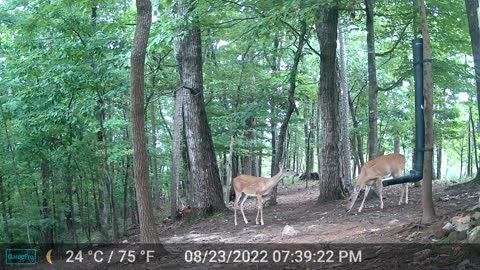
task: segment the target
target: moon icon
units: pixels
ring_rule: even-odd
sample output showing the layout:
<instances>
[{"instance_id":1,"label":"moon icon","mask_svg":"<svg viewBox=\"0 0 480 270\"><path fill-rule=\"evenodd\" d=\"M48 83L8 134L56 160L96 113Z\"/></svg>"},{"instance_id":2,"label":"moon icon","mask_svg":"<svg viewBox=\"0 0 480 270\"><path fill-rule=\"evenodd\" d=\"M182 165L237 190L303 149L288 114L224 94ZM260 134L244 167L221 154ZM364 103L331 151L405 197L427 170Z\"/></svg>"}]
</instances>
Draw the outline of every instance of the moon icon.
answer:
<instances>
[{"instance_id":1,"label":"moon icon","mask_svg":"<svg viewBox=\"0 0 480 270\"><path fill-rule=\"evenodd\" d=\"M48 263L52 264L51 257L52 249L51 249L47 252L46 257L46 259Z\"/></svg>"}]
</instances>

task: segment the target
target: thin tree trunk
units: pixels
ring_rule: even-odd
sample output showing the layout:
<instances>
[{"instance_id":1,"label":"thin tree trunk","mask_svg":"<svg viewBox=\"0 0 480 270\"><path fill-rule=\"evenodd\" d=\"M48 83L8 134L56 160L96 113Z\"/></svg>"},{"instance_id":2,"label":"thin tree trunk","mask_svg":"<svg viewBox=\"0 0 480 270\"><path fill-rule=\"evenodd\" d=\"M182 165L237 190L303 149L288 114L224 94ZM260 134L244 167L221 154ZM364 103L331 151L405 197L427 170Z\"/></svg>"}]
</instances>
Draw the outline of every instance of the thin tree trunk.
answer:
<instances>
[{"instance_id":1,"label":"thin tree trunk","mask_svg":"<svg viewBox=\"0 0 480 270\"><path fill-rule=\"evenodd\" d=\"M278 140L275 160L274 173L271 175L275 175L279 170L278 165L283 162L285 157L284 148L287 132L288 127L291 116L296 109L294 97L296 88L296 83L298 68L299 63L302 56L302 53L305 41L305 37L307 29L306 21L302 19L300 22L301 28L298 40L297 50L295 52L294 59L292 67L290 71L289 83L288 102L288 106L286 114L283 120L280 128L280 132ZM269 201L269 205L276 205L277 190L277 186L275 186L272 191L272 194Z\"/></svg>"},{"instance_id":2,"label":"thin tree trunk","mask_svg":"<svg viewBox=\"0 0 480 270\"><path fill-rule=\"evenodd\" d=\"M363 139L361 135L358 130L359 126L359 123L356 117L356 111L354 107L354 104L351 98L350 93L346 93L348 94L349 104L350 113L352 121L352 124L355 131L357 155L358 159L360 163L359 165L361 166L365 163L363 149Z\"/></svg>"},{"instance_id":3,"label":"thin tree trunk","mask_svg":"<svg viewBox=\"0 0 480 270\"><path fill-rule=\"evenodd\" d=\"M464 153L464 144L463 137L461 141L460 156L460 173L459 178L462 178L463 174L464 161L463 157Z\"/></svg>"},{"instance_id":4,"label":"thin tree trunk","mask_svg":"<svg viewBox=\"0 0 480 270\"><path fill-rule=\"evenodd\" d=\"M438 143L437 141L436 150L436 157L437 161L436 165L436 179L441 179L442 175L441 173L442 161L442 139L440 136Z\"/></svg>"},{"instance_id":5,"label":"thin tree trunk","mask_svg":"<svg viewBox=\"0 0 480 270\"><path fill-rule=\"evenodd\" d=\"M396 153L400 153L400 137L398 135L394 135L394 147L393 152Z\"/></svg>"},{"instance_id":6,"label":"thin tree trunk","mask_svg":"<svg viewBox=\"0 0 480 270\"><path fill-rule=\"evenodd\" d=\"M256 137L254 129L255 122L255 118L252 116L246 120L246 127L247 129L244 134L246 141L248 150L248 154L244 157L243 168L244 174L248 175L257 176L255 167L256 163L256 157L254 149L255 149L255 143Z\"/></svg>"},{"instance_id":7,"label":"thin tree trunk","mask_svg":"<svg viewBox=\"0 0 480 270\"><path fill-rule=\"evenodd\" d=\"M467 160L467 171L466 175L467 177L471 177L472 175L472 148L471 137L472 139L471 132L471 126L470 122L471 116L471 106L469 109L468 132L468 141Z\"/></svg>"},{"instance_id":8,"label":"thin tree trunk","mask_svg":"<svg viewBox=\"0 0 480 270\"><path fill-rule=\"evenodd\" d=\"M340 25L338 28L338 35L340 55L340 59L339 75L341 94L341 108L340 113L342 125L341 148L342 154L341 152L342 159L344 175L343 180L345 186L349 189L353 189L352 181L350 156L351 158L350 141L349 119L349 115L348 84L346 69L347 62L346 55L345 42L343 34L343 30Z\"/></svg>"},{"instance_id":9,"label":"thin tree trunk","mask_svg":"<svg viewBox=\"0 0 480 270\"><path fill-rule=\"evenodd\" d=\"M313 169L313 156L309 153L313 153L311 141L313 129L311 118L314 116L309 114L309 109L306 105L304 108L304 117L305 121L304 125L305 141L305 168L304 175L306 183L307 188L308 186L308 182L311 178L311 174Z\"/></svg>"},{"instance_id":10,"label":"thin tree trunk","mask_svg":"<svg viewBox=\"0 0 480 270\"><path fill-rule=\"evenodd\" d=\"M153 196L154 202L153 204L155 208L159 209L161 205L161 201L162 193L158 173L158 162L156 154L156 148L157 139L156 132L157 134L156 117L155 113L156 111L155 103L151 101L150 106L150 118L152 131L151 134L151 145L154 150L150 157L152 162L153 180L152 186L153 190ZM152 87L155 87L155 79L156 78L152 77Z\"/></svg>"},{"instance_id":11,"label":"thin tree trunk","mask_svg":"<svg viewBox=\"0 0 480 270\"><path fill-rule=\"evenodd\" d=\"M13 241L12 234L10 233L8 220L7 213L7 209L6 205L11 203L6 200L3 182L3 177L0 173L0 200L2 203L0 204L1 208L1 212L3 223L3 229L4 235L5 235L8 242L12 243Z\"/></svg>"},{"instance_id":12,"label":"thin tree trunk","mask_svg":"<svg viewBox=\"0 0 480 270\"><path fill-rule=\"evenodd\" d=\"M476 138L475 125L473 119L472 107L469 107L469 111L471 128L472 135L473 149L473 157L471 158L472 160L472 176L473 174L473 159L475 163L474 165L477 172L476 175L479 175L478 174L479 170L478 159L477 149ZM475 176L474 180L475 179L476 179L477 176Z\"/></svg>"},{"instance_id":13,"label":"thin tree trunk","mask_svg":"<svg viewBox=\"0 0 480 270\"><path fill-rule=\"evenodd\" d=\"M375 42L374 19L374 14L375 0L365 0L366 12L367 43L368 57L368 75L369 89L368 112L369 120L368 143L368 150L369 160L373 159L377 154L377 120L378 116L377 101L378 97L377 88L376 63L375 58Z\"/></svg>"},{"instance_id":14,"label":"thin tree trunk","mask_svg":"<svg viewBox=\"0 0 480 270\"><path fill-rule=\"evenodd\" d=\"M235 137L233 134L230 139L229 151L227 160L227 164L226 168L227 172L225 188L225 195L224 200L226 205L227 205L229 201L232 183L233 178L233 174L234 150Z\"/></svg>"},{"instance_id":15,"label":"thin tree trunk","mask_svg":"<svg viewBox=\"0 0 480 270\"><path fill-rule=\"evenodd\" d=\"M47 159L43 159L41 164L42 186L42 209L43 207L42 215L43 219L48 221L45 226L46 227L42 230L43 236L42 243L47 244L54 244L54 234L53 227L50 221L52 220L50 204L49 205L50 187L50 170L49 163Z\"/></svg>"},{"instance_id":16,"label":"thin tree trunk","mask_svg":"<svg viewBox=\"0 0 480 270\"><path fill-rule=\"evenodd\" d=\"M425 130L425 155L423 173L422 196L422 217L421 222L424 224L432 223L435 219L435 212L433 203L432 188L432 173L433 143L434 139L433 134L433 102L432 79L432 69L430 45L428 25L425 5L423 0L418 0L423 41L423 53L424 59L423 66L424 108Z\"/></svg>"},{"instance_id":17,"label":"thin tree trunk","mask_svg":"<svg viewBox=\"0 0 480 270\"><path fill-rule=\"evenodd\" d=\"M145 69L144 64L151 23L152 9L150 0L136 0L137 14L134 42L131 55L131 120L132 126L133 164L137 203L140 226L140 241L143 243L157 243L159 240L155 225L151 200L151 192L149 180L149 175L145 128L144 92L145 82L144 83Z\"/></svg>"}]
</instances>

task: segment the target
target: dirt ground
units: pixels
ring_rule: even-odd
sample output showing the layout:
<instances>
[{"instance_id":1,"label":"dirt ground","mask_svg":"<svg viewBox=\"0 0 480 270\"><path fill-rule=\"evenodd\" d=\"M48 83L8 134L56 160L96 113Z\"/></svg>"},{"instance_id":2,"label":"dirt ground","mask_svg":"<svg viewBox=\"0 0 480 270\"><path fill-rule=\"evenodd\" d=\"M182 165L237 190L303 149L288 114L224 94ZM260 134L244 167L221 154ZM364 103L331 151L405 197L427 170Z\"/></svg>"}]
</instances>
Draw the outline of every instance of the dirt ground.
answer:
<instances>
[{"instance_id":1,"label":"dirt ground","mask_svg":"<svg viewBox=\"0 0 480 270\"><path fill-rule=\"evenodd\" d=\"M364 193L359 196L355 205L351 212L346 212L343 207L343 201L337 201L319 204L317 200L318 194L318 183L310 182L309 188L305 189L305 184L301 182L291 186L279 187L277 199L278 205L263 209L265 226L255 225L256 209L256 198L250 197L245 204L245 214L249 221L248 225L244 223L240 211L237 212L239 225L234 227L234 217L233 210L226 213L224 217L206 220L193 224L186 222L182 224L161 225L159 229L162 243L204 243L208 242L223 243L413 243L430 243L435 240L428 228L409 228L420 221L422 213L421 208L421 188L416 188L411 185L409 189L409 205L397 205L400 194L400 185L384 187L384 210L379 209L379 200L374 198L366 201L366 206L360 214L357 211ZM475 191L467 191L459 189L446 190L447 185L434 184L434 200L436 213L440 222L453 216L467 206L474 204L479 199ZM291 226L297 233L293 236L281 235L285 225Z\"/></svg>"},{"instance_id":2,"label":"dirt ground","mask_svg":"<svg viewBox=\"0 0 480 270\"><path fill-rule=\"evenodd\" d=\"M410 187L409 205L397 205L400 194L400 186L389 186L384 189L384 209L380 211L378 198L367 201L364 210L360 213L356 212L363 197L363 192L351 212L345 212L342 201L317 204L318 184L311 183L307 190L303 181L287 187L278 187L278 205L264 209L265 226L255 225L256 199L251 197L246 203L245 213L250 222L245 225L239 211L239 226L234 226L233 210L227 211L225 215L192 223L187 221L171 223L161 223L158 228L163 246L142 246L138 244L139 235L135 231L120 244L101 246L90 246L83 249L83 262L67 263L65 253L52 254L53 264L46 263L44 255L39 256L38 265L31 267L17 268L7 267L5 269L190 269L395 269L480 269L480 245L464 244L438 244L440 239L435 238L434 229L440 227L453 216L461 214L463 210L478 203L478 189L470 190L464 186L450 186L434 183L434 202L438 222L429 226L418 225L422 214L421 203L421 188ZM136 255L136 262L129 262L119 256L126 250ZM95 261L91 253L99 250L105 254L101 263ZM155 259L147 260L144 250L155 250ZM295 231L290 234L283 233L287 224ZM349 252L348 258L342 260L341 256L342 252ZM220 251L230 255L222 258Z\"/></svg>"}]
</instances>

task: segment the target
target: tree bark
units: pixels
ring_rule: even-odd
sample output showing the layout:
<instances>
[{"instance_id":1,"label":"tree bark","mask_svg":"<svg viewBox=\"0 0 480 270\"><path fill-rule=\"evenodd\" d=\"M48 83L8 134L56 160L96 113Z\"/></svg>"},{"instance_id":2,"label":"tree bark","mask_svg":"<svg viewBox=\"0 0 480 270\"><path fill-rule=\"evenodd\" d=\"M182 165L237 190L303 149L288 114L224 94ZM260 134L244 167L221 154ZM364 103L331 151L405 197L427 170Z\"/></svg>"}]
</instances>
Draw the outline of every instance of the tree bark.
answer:
<instances>
[{"instance_id":1,"label":"tree bark","mask_svg":"<svg viewBox=\"0 0 480 270\"><path fill-rule=\"evenodd\" d=\"M306 105L304 108L304 116L305 122L304 126L305 140L305 171L303 172L305 177L306 185L308 188L308 182L311 178L311 174L313 170L313 155L314 151L313 146L314 136L315 136L314 132L315 124L314 126L315 112L315 103L312 102L311 106L311 110L309 113L309 109Z\"/></svg>"},{"instance_id":2,"label":"tree bark","mask_svg":"<svg viewBox=\"0 0 480 270\"><path fill-rule=\"evenodd\" d=\"M341 128L338 124L340 121L340 90L337 82L336 55L337 28L338 20L338 6L334 5L322 8L317 12L315 22L317 35L320 48L320 77L319 96L321 127L321 139L322 137L319 169L320 167L319 201L326 201L343 199L345 195L341 174L341 167L340 163L341 157L340 141L341 137Z\"/></svg>"},{"instance_id":3,"label":"tree bark","mask_svg":"<svg viewBox=\"0 0 480 270\"><path fill-rule=\"evenodd\" d=\"M363 139L361 135L358 130L359 124L359 123L356 117L356 110L354 106L353 100L351 98L350 93L346 93L348 94L350 115L351 115L352 120L352 125L354 129L355 131L356 129L355 136L356 140L357 158L358 158L360 167L365 163L363 149Z\"/></svg>"},{"instance_id":4,"label":"tree bark","mask_svg":"<svg viewBox=\"0 0 480 270\"><path fill-rule=\"evenodd\" d=\"M480 38L479 11L479 0L465 0L466 11L469 27L469 31L471 42L473 58L474 62L475 78L476 87L477 105L477 111L480 115ZM474 180L480 181L480 172L478 169Z\"/></svg>"},{"instance_id":5,"label":"tree bark","mask_svg":"<svg viewBox=\"0 0 480 270\"><path fill-rule=\"evenodd\" d=\"M424 110L425 132L425 153L423 173L422 196L422 217L421 222L424 224L432 223L435 219L435 212L433 203L432 188L432 179L433 165L432 161L433 157L433 145L434 141L433 132L433 101L432 78L432 69L430 45L428 25L425 5L423 0L418 0L418 5L419 9L423 41L423 52L424 60L423 64Z\"/></svg>"},{"instance_id":6,"label":"tree bark","mask_svg":"<svg viewBox=\"0 0 480 270\"><path fill-rule=\"evenodd\" d=\"M374 19L374 12L375 0L365 0L366 12L367 43L368 57L368 73L369 91L368 98L369 96L368 105L369 126L368 137L368 150L369 160L373 159L377 154L377 120L378 116L377 101L378 97L377 88L378 88L377 83L376 69L375 54L375 42Z\"/></svg>"},{"instance_id":7,"label":"tree bark","mask_svg":"<svg viewBox=\"0 0 480 270\"><path fill-rule=\"evenodd\" d=\"M474 165L477 172L477 176L479 171L478 158L477 146L476 139L475 125L473 119L473 115L472 108L470 105L469 109L470 123L471 127L472 143L473 143L472 148L473 148L471 160L472 166L471 164L471 169L473 172L473 166L474 168Z\"/></svg>"},{"instance_id":8,"label":"tree bark","mask_svg":"<svg viewBox=\"0 0 480 270\"><path fill-rule=\"evenodd\" d=\"M400 153L400 139L399 135L394 135L394 153Z\"/></svg>"},{"instance_id":9,"label":"tree bark","mask_svg":"<svg viewBox=\"0 0 480 270\"><path fill-rule=\"evenodd\" d=\"M436 145L436 162L437 160L436 167L436 179L441 179L442 175L441 173L442 161L442 139L440 136L439 140Z\"/></svg>"},{"instance_id":10,"label":"tree bark","mask_svg":"<svg viewBox=\"0 0 480 270\"><path fill-rule=\"evenodd\" d=\"M131 120L132 126L133 162L135 184L140 227L140 241L143 243L157 243L159 240L154 221L153 210L151 200L151 192L149 180L149 174L145 128L144 91L145 84L144 77L146 50L151 24L152 8L150 0L136 0L137 14L134 42L131 55Z\"/></svg>"},{"instance_id":11,"label":"tree bark","mask_svg":"<svg viewBox=\"0 0 480 270\"><path fill-rule=\"evenodd\" d=\"M468 140L467 159L467 170L466 175L467 177L471 177L472 175L472 148L471 137L472 139L471 132L471 126L470 122L471 116L471 106L469 109L468 134L467 132Z\"/></svg>"},{"instance_id":12,"label":"tree bark","mask_svg":"<svg viewBox=\"0 0 480 270\"><path fill-rule=\"evenodd\" d=\"M152 169L153 181L152 185L153 189L153 194L154 202L153 204L155 208L159 209L161 205L162 192L159 180L158 171L158 164L156 152L157 147L157 139L156 132L157 134L156 117L156 108L154 102L151 102L150 106L150 110L151 132L151 145L154 150L150 156L152 164ZM156 78L152 77L152 87L155 87L155 79Z\"/></svg>"},{"instance_id":13,"label":"tree bark","mask_svg":"<svg viewBox=\"0 0 480 270\"><path fill-rule=\"evenodd\" d=\"M257 168L256 170L257 159L255 151L255 145L256 135L254 129L255 122L255 118L252 116L246 120L246 125L247 129L244 134L246 141L248 150L248 154L244 157L243 168L244 174L248 175L257 176Z\"/></svg>"},{"instance_id":14,"label":"tree bark","mask_svg":"<svg viewBox=\"0 0 480 270\"><path fill-rule=\"evenodd\" d=\"M187 0L177 0L177 17L183 21L182 25L177 29L178 35L174 40L174 48L177 65L178 79L179 85L177 91L177 95L182 95L186 143L190 166L193 185L193 195L192 202L193 214L198 217L208 215L226 209L223 201L222 188L209 125L205 108L203 90L202 54L201 49L201 36L198 16L196 9L196 5L197 1Z\"/></svg>"},{"instance_id":15,"label":"tree bark","mask_svg":"<svg viewBox=\"0 0 480 270\"><path fill-rule=\"evenodd\" d=\"M338 35L340 54L340 61L339 74L341 94L341 108L340 112L342 126L341 147L341 152L343 167L344 174L343 181L345 186L350 189L353 188L352 182L351 169L351 158L350 141L349 118L348 81L347 79L346 66L347 62L346 55L345 43L342 26L338 26Z\"/></svg>"}]
</instances>

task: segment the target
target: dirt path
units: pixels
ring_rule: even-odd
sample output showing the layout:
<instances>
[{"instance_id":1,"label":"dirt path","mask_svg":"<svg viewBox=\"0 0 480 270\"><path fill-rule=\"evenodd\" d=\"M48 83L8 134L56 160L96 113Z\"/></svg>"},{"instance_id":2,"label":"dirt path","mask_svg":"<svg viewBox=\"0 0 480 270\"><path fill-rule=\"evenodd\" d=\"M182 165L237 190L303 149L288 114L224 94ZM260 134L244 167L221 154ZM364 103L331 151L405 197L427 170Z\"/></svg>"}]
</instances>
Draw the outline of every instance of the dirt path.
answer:
<instances>
[{"instance_id":1,"label":"dirt path","mask_svg":"<svg viewBox=\"0 0 480 270\"><path fill-rule=\"evenodd\" d=\"M365 209L360 213L356 212L363 194L359 198L351 213L345 212L341 201L320 204L316 202L318 191L317 184L306 189L303 182L284 188L279 187L278 205L264 209L265 226L255 225L256 205L256 198L249 198L246 203L245 212L250 224L244 224L239 212L239 225L235 227L233 223L233 210L226 213L224 217L202 221L196 224L183 224L163 225L159 228L163 243L321 243L404 243L413 242L428 243L432 242L432 236L429 230L408 230L408 225L418 222L421 217L421 188L410 188L410 200L408 205L397 205L400 192L400 186L389 186L384 189L385 205L383 210L379 210L379 202L375 200L367 201ZM445 191L445 185L434 185L434 192L435 209L440 220L453 216L463 208L474 203L478 199L473 192L466 192L462 190L455 190ZM281 234L287 224L297 232L290 236Z\"/></svg>"}]
</instances>

